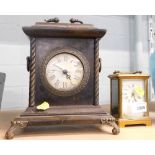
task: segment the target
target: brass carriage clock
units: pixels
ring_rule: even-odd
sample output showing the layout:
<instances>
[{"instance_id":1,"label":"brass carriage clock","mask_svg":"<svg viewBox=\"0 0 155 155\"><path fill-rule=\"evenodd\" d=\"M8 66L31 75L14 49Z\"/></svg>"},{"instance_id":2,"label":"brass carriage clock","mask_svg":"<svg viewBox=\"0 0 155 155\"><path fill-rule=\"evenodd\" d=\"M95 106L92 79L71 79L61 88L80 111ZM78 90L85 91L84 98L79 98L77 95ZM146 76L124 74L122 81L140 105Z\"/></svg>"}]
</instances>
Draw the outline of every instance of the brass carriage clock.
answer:
<instances>
[{"instance_id":1,"label":"brass carriage clock","mask_svg":"<svg viewBox=\"0 0 155 155\"><path fill-rule=\"evenodd\" d=\"M14 137L14 130L17 128L23 128L28 126L39 125L70 124L106 124L113 127L112 131L114 135L119 133L119 129L115 122L115 118L105 112L103 107L99 105L98 96L99 98L99 72L100 68L99 49L99 39L104 36L107 30L102 29L97 29L92 25L86 24L76 19L71 19L69 23L59 23L59 19L55 18L53 19L45 20L45 22L36 23L34 26L27 27L23 27L23 31L30 37L31 46L30 57L27 58L27 69L30 73L29 100L29 105L25 112L13 120L10 128L6 134L6 138L10 139ZM50 106L45 110L38 110L36 107L45 101L48 102Z\"/></svg>"},{"instance_id":2,"label":"brass carriage clock","mask_svg":"<svg viewBox=\"0 0 155 155\"><path fill-rule=\"evenodd\" d=\"M117 118L118 123L120 127L124 127L127 125L143 124L148 126L151 125L151 120L149 117L149 110L148 89L148 80L149 76L139 71L129 73L119 72L121 71L116 71L111 75L109 75L111 88L111 114Z\"/></svg>"}]
</instances>

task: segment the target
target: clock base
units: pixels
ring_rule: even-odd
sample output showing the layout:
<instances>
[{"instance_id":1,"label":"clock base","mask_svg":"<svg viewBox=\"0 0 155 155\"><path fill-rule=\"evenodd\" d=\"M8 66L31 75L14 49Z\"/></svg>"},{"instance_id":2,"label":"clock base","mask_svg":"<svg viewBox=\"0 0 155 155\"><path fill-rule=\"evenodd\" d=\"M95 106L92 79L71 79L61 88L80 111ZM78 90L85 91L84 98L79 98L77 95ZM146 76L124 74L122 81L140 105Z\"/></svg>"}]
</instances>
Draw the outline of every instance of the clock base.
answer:
<instances>
[{"instance_id":1,"label":"clock base","mask_svg":"<svg viewBox=\"0 0 155 155\"><path fill-rule=\"evenodd\" d=\"M125 126L134 125L142 125L151 126L152 124L151 119L148 117L146 118L134 120L123 119L119 119L118 118L117 123L120 128L124 128Z\"/></svg>"},{"instance_id":2,"label":"clock base","mask_svg":"<svg viewBox=\"0 0 155 155\"><path fill-rule=\"evenodd\" d=\"M15 134L15 131L20 128L25 128L29 126L37 126L56 125L78 125L98 124L107 125L112 127L112 134L116 135L119 134L120 130L115 121L115 118L108 113L104 112L100 113L88 114L83 114L59 115L61 114L57 115L37 116L36 115L32 116L32 115L33 114L29 115L28 114L24 116L24 113L18 117L17 117L11 122L11 126L6 133L5 137L6 139L10 139L14 138Z\"/></svg>"}]
</instances>

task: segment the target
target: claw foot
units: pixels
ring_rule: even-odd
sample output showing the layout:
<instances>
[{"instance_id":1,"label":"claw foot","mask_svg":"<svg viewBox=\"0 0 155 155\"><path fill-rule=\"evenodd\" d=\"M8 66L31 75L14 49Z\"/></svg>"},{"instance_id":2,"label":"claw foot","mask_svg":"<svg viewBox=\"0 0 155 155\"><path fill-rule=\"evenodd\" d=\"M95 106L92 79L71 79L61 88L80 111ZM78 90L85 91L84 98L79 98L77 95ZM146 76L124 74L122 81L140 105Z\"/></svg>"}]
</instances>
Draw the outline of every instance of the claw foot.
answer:
<instances>
[{"instance_id":1,"label":"claw foot","mask_svg":"<svg viewBox=\"0 0 155 155\"><path fill-rule=\"evenodd\" d=\"M101 123L104 124L108 125L109 126L113 127L112 131L113 135L118 135L120 133L120 129L119 128L115 122L115 120L114 119L110 119L102 120L101 118Z\"/></svg>"},{"instance_id":2,"label":"claw foot","mask_svg":"<svg viewBox=\"0 0 155 155\"><path fill-rule=\"evenodd\" d=\"M120 133L120 129L119 128L115 128L115 126L112 130L113 135L118 135Z\"/></svg>"},{"instance_id":3,"label":"claw foot","mask_svg":"<svg viewBox=\"0 0 155 155\"><path fill-rule=\"evenodd\" d=\"M15 130L19 128L25 128L27 126L28 122L26 121L21 121L17 120L19 121L13 121L11 122L11 126L7 131L5 135L5 138L8 139L13 139L15 135Z\"/></svg>"}]
</instances>

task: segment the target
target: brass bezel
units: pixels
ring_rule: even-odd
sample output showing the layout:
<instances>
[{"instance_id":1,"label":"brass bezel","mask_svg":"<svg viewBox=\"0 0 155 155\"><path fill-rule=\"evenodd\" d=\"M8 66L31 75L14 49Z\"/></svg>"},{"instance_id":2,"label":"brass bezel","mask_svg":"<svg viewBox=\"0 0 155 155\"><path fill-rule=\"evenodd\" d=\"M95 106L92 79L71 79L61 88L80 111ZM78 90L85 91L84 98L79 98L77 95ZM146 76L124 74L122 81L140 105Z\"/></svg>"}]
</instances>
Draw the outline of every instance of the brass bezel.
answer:
<instances>
[{"instance_id":1,"label":"brass bezel","mask_svg":"<svg viewBox=\"0 0 155 155\"><path fill-rule=\"evenodd\" d=\"M56 48L48 53L44 60L43 61L42 65L41 66L41 73L40 71L42 81L45 87L46 89L47 87L48 92L53 95L60 96L71 96L76 94L80 92L87 84L89 79L90 73L90 69L88 60L86 58L83 53L76 49L68 47L65 47L61 48ZM60 54L63 53L71 54L78 58L81 62L83 66L84 70L83 78L80 85L78 86L74 89L67 91L60 91L56 89L50 85L46 78L46 67L49 61L55 56L59 54Z\"/></svg>"}]
</instances>

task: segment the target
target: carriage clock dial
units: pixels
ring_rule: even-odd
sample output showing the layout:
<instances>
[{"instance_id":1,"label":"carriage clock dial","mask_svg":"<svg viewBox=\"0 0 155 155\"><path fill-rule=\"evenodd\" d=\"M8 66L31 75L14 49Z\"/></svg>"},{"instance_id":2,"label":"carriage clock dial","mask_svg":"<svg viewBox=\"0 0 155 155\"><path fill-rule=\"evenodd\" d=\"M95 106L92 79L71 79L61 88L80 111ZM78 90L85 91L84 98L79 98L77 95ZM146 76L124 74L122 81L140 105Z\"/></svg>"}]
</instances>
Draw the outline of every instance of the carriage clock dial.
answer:
<instances>
[{"instance_id":1,"label":"carriage clock dial","mask_svg":"<svg viewBox=\"0 0 155 155\"><path fill-rule=\"evenodd\" d=\"M124 80L123 87L123 101L129 103L140 102L145 101L144 94L144 85L143 81L139 80L140 81L132 81L132 80L130 81L126 80L125 82Z\"/></svg>"},{"instance_id":2,"label":"carriage clock dial","mask_svg":"<svg viewBox=\"0 0 155 155\"><path fill-rule=\"evenodd\" d=\"M42 72L43 70L43 80L45 85L49 88L49 92L61 96L69 96L77 93L82 90L87 83L89 78L90 68L89 70L89 65L87 60L81 52L75 49L69 48L62 48L60 49L55 49L55 51L47 55L45 60L43 63Z\"/></svg>"},{"instance_id":3,"label":"carriage clock dial","mask_svg":"<svg viewBox=\"0 0 155 155\"><path fill-rule=\"evenodd\" d=\"M146 111L146 107L145 96L144 89L145 85L144 80L123 80L122 98L123 108L123 116L128 118L135 119L141 117L143 117Z\"/></svg>"}]
</instances>

